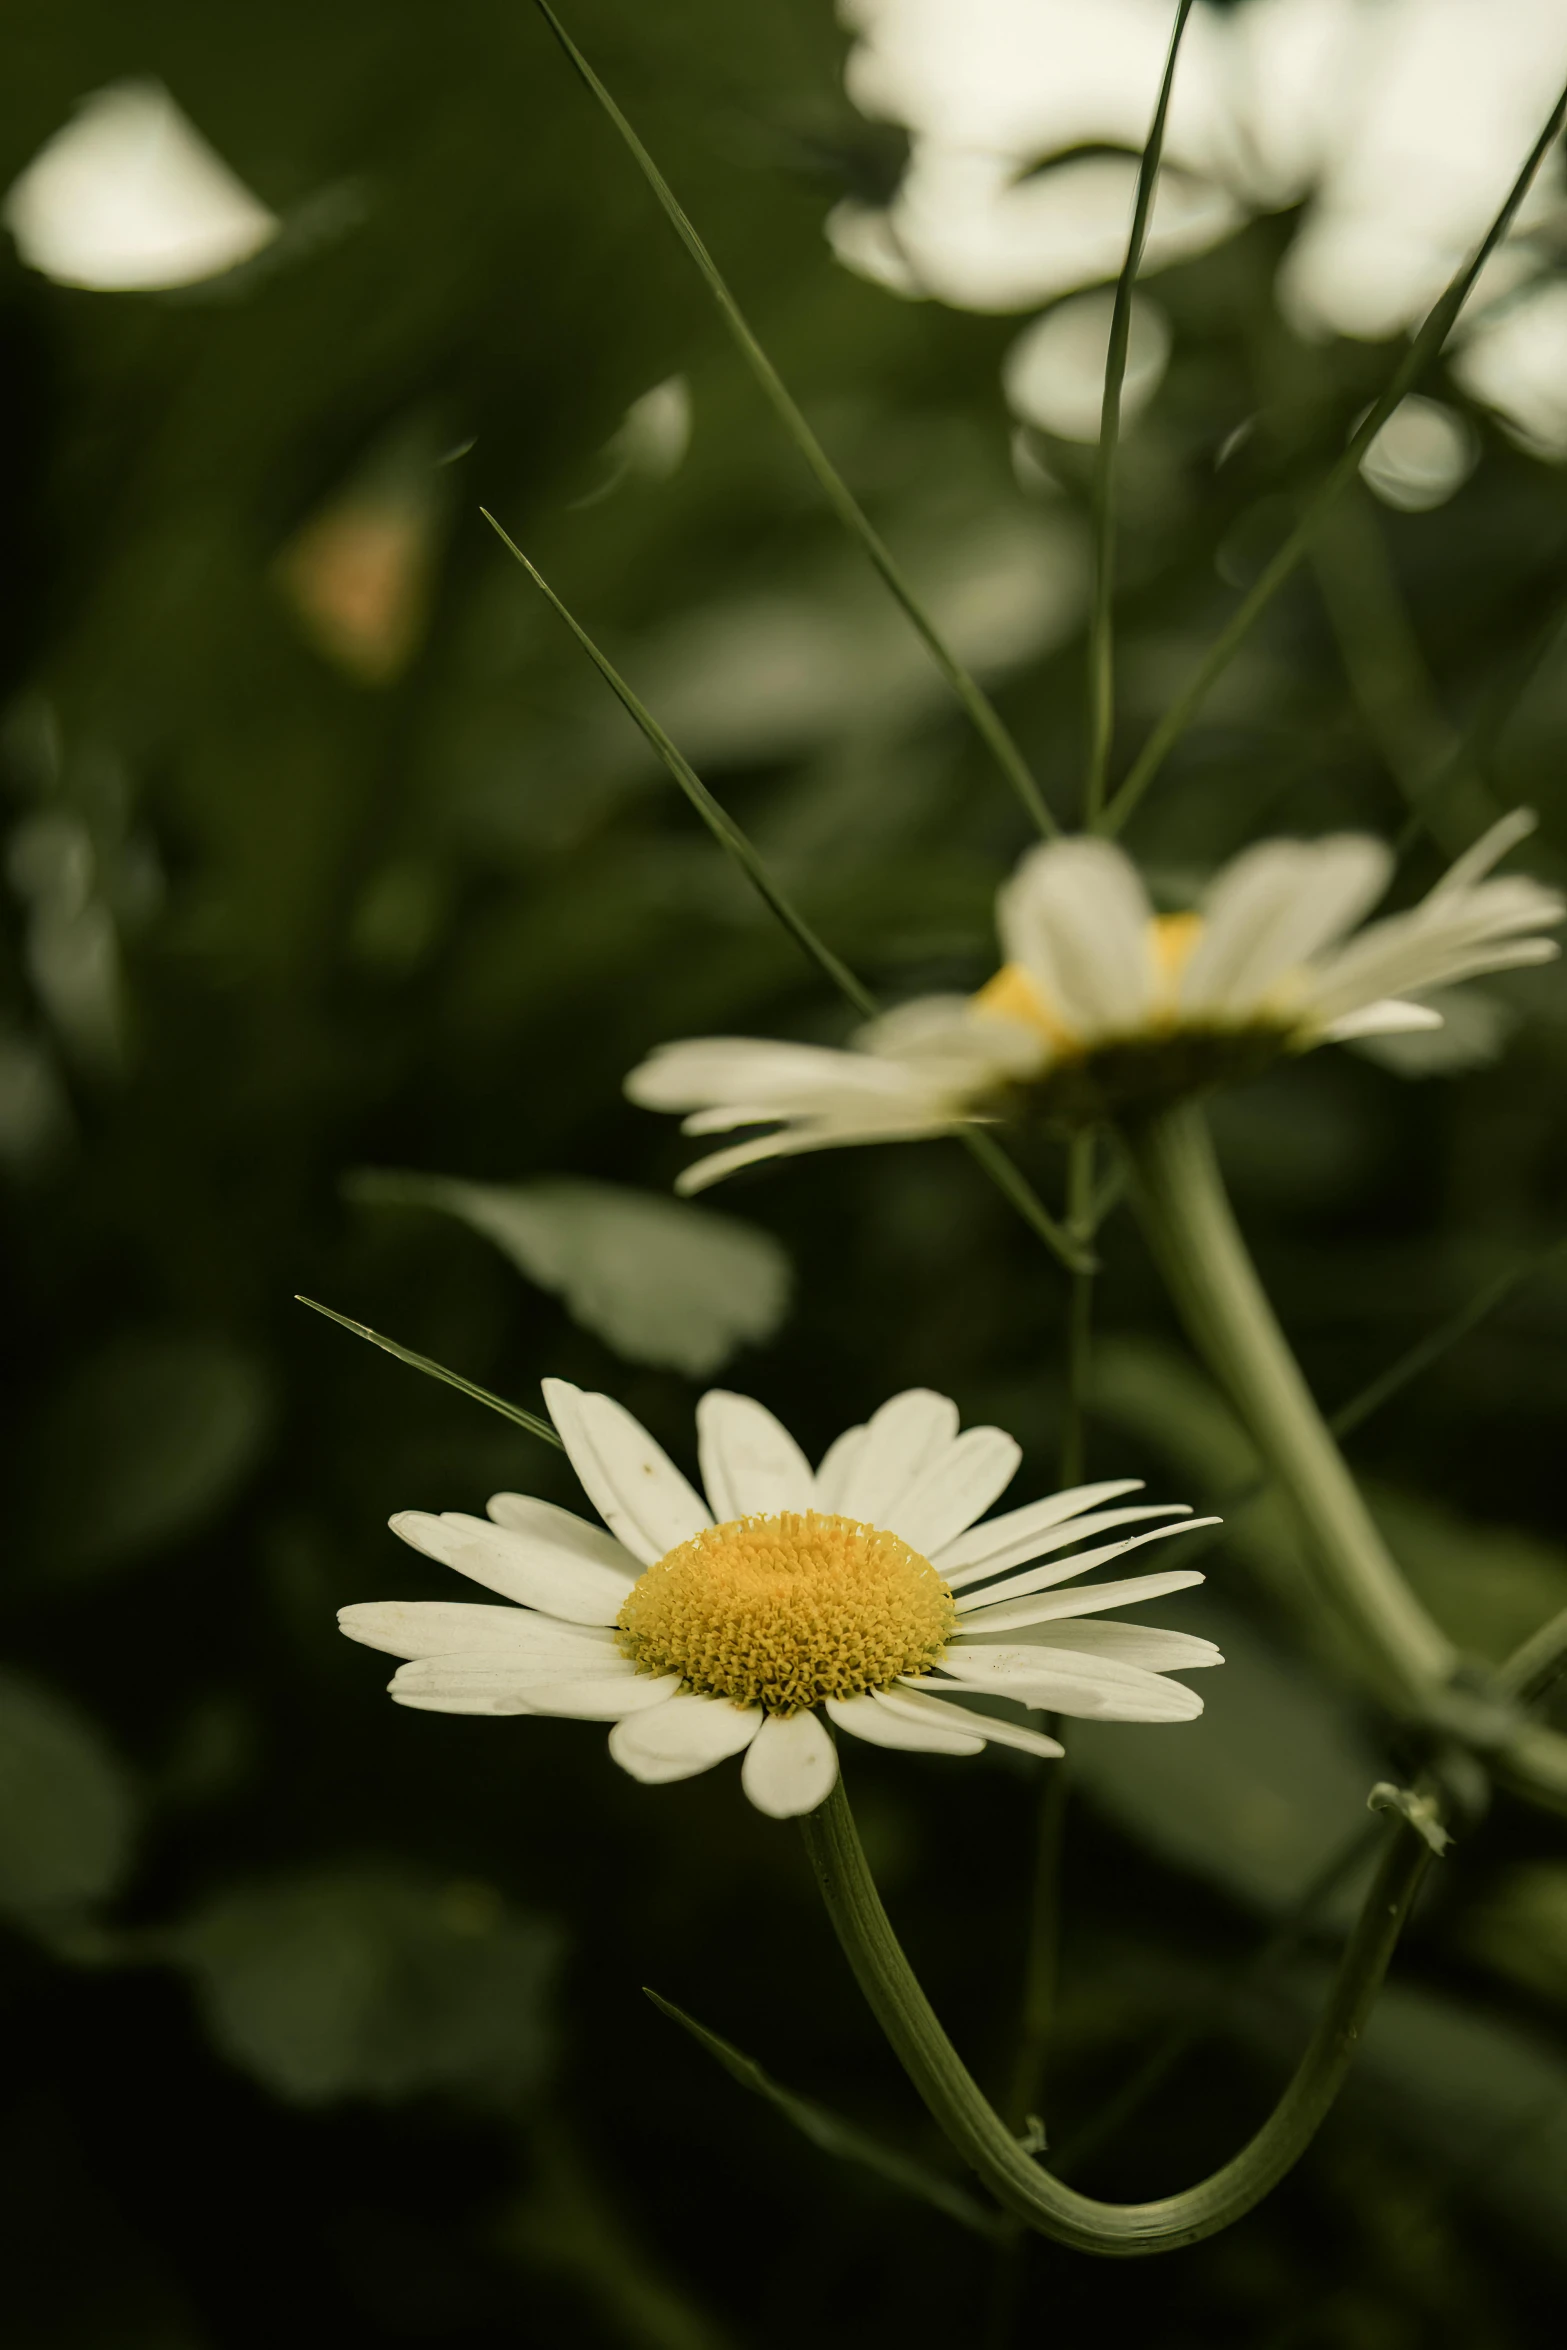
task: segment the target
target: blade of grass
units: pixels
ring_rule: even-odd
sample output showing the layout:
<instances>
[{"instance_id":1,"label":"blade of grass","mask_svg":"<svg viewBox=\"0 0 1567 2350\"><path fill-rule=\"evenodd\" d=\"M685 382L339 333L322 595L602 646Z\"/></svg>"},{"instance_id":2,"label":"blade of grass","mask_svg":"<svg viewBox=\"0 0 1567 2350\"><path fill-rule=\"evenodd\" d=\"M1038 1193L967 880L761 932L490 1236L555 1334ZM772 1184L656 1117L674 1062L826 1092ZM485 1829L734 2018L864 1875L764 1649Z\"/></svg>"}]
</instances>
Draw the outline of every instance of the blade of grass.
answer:
<instances>
[{"instance_id":1,"label":"blade of grass","mask_svg":"<svg viewBox=\"0 0 1567 2350\"><path fill-rule=\"evenodd\" d=\"M632 126L546 0L534 2L571 65L619 134L706 284L745 361L839 520L858 542L923 641L985 745L1039 829L1050 838L1060 829L1017 743L982 687L948 644L903 571L832 462L750 326L706 246Z\"/></svg>"},{"instance_id":2,"label":"blade of grass","mask_svg":"<svg viewBox=\"0 0 1567 2350\"><path fill-rule=\"evenodd\" d=\"M736 860L768 907L822 973L862 1016L873 1016L879 1008L876 998L820 937L781 890L758 851L713 796L681 752L547 582L493 516L481 508L492 529L561 617L721 846ZM1090 1270L1092 1259L1051 1215L1003 1147L980 1128L959 1129L959 1138L1046 1245L1072 1271Z\"/></svg>"},{"instance_id":3,"label":"blade of grass","mask_svg":"<svg viewBox=\"0 0 1567 2350\"><path fill-rule=\"evenodd\" d=\"M1310 500L1303 515L1209 649L1189 682L1157 723L1105 812L1103 828L1114 834L1125 824L1174 745L1191 721L1263 610L1301 562L1325 514L1358 471L1361 457L1388 418L1440 350L1483 266L1507 231L1540 166L1567 119L1566 86L1482 242L1432 308L1377 399Z\"/></svg>"},{"instance_id":4,"label":"blade of grass","mask_svg":"<svg viewBox=\"0 0 1567 2350\"><path fill-rule=\"evenodd\" d=\"M494 1411L558 1449L564 1449L561 1439L548 1421L530 1413L397 1342L311 1298L300 1295L295 1300L413 1368L444 1383L460 1393Z\"/></svg>"},{"instance_id":5,"label":"blade of grass","mask_svg":"<svg viewBox=\"0 0 1567 2350\"><path fill-rule=\"evenodd\" d=\"M767 2100L822 2151L865 2167L902 2192L930 2204L961 2225L994 2238L1005 2224L999 2214L953 2183L814 2102L783 2088L753 2059L646 1986L643 1993L660 2013L681 2027L743 2087Z\"/></svg>"},{"instance_id":6,"label":"blade of grass","mask_svg":"<svg viewBox=\"0 0 1567 2350\"><path fill-rule=\"evenodd\" d=\"M1121 409L1134 285L1142 262L1161 159L1178 54L1194 0L1179 0L1157 103L1139 167L1133 215L1125 261L1116 287L1107 352L1097 460L1093 488L1093 573L1088 652L1090 737L1084 812L1085 829L1097 829L1106 791L1114 721L1113 613L1116 495Z\"/></svg>"}]
</instances>

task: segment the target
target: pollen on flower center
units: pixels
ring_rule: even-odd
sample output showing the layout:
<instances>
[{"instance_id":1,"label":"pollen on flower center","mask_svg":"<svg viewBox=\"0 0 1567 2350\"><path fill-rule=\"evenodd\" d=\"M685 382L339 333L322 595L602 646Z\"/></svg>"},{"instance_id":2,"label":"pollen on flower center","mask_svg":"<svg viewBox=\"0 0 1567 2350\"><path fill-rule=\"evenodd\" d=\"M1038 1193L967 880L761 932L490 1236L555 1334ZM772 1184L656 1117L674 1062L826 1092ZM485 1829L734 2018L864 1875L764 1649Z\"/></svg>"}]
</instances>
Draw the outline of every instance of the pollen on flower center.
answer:
<instances>
[{"instance_id":1,"label":"pollen on flower center","mask_svg":"<svg viewBox=\"0 0 1567 2350\"><path fill-rule=\"evenodd\" d=\"M635 1584L616 1619L622 1648L645 1672L674 1673L698 1692L786 1714L889 1684L902 1674L926 1670L937 1662L957 1619L951 1593L930 1562L894 1534L841 1516L809 1512L745 1517L703 1530L650 1567Z\"/></svg>"}]
</instances>

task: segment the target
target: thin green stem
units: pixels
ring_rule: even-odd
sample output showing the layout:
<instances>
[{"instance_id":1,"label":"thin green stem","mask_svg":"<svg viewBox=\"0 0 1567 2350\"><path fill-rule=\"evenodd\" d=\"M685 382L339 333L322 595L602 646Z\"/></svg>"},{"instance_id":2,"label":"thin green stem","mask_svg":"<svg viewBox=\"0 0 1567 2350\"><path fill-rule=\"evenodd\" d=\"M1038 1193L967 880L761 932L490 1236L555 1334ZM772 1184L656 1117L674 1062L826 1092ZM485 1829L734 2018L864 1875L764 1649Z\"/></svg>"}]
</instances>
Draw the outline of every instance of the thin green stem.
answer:
<instances>
[{"instance_id":1,"label":"thin green stem","mask_svg":"<svg viewBox=\"0 0 1567 2350\"><path fill-rule=\"evenodd\" d=\"M1545 1696L1567 1667L1567 1607L1562 1608L1514 1651L1497 1671L1496 1687L1520 1703L1532 1703Z\"/></svg>"},{"instance_id":2,"label":"thin green stem","mask_svg":"<svg viewBox=\"0 0 1567 2350\"><path fill-rule=\"evenodd\" d=\"M1118 832L1137 805L1172 747L1189 725L1261 613L1298 566L1335 500L1357 475L1361 459L1376 434L1440 350L1485 263L1510 226L1540 166L1567 121L1566 86L1484 239L1433 307L1385 386L1308 504L1303 515L1209 649L1191 679L1157 723L1105 813L1105 830Z\"/></svg>"},{"instance_id":3,"label":"thin green stem","mask_svg":"<svg viewBox=\"0 0 1567 2350\"><path fill-rule=\"evenodd\" d=\"M1416 1343L1330 1416L1328 1424L1335 1437L1347 1436L1476 1327L1528 1278L1567 1245L1567 1241L1559 1240L1526 1261L1493 1278L1461 1307Z\"/></svg>"},{"instance_id":4,"label":"thin green stem","mask_svg":"<svg viewBox=\"0 0 1567 2350\"><path fill-rule=\"evenodd\" d=\"M1282 1334L1231 1213L1201 1111L1186 1103L1130 1129L1125 1138L1133 1167L1134 1198L1153 1254L1186 1327L1303 1520L1324 1587L1359 1636L1381 1693L1397 1711L1418 1717L1453 1674L1457 1653L1409 1590L1367 1509Z\"/></svg>"},{"instance_id":5,"label":"thin green stem","mask_svg":"<svg viewBox=\"0 0 1567 2350\"><path fill-rule=\"evenodd\" d=\"M1126 256L1116 288L1107 352L1097 459L1092 496L1093 564L1088 647L1089 699L1089 749L1084 812L1085 830L1096 830L1106 793L1114 723L1113 613L1117 474L1123 392L1134 285L1142 263L1160 164L1178 54L1194 0L1179 0L1155 111L1139 167L1133 215Z\"/></svg>"},{"instance_id":6,"label":"thin green stem","mask_svg":"<svg viewBox=\"0 0 1567 2350\"><path fill-rule=\"evenodd\" d=\"M1326 1904L1381 1840L1383 1829L1376 1818L1363 1821L1319 1873L1268 1940L1241 1966L1226 1976L1199 2005L1196 2013L1172 2032L1117 2094L1098 2107L1085 2127L1073 2134L1057 2153L1057 2165L1069 2173L1117 2137L1159 2089L1185 2056L1226 2020L1238 1992L1259 1982L1298 1946L1317 1921Z\"/></svg>"},{"instance_id":7,"label":"thin green stem","mask_svg":"<svg viewBox=\"0 0 1567 2350\"><path fill-rule=\"evenodd\" d=\"M1304 1526L1324 1593L1357 1637L1368 1676L1393 1711L1476 1744L1500 1778L1531 1800L1567 1812L1567 1737L1545 1725L1509 1717L1500 1693L1473 1695L1454 1679L1459 1655L1404 1580L1368 1511L1276 1321L1232 1215L1200 1110L1190 1102L1133 1128L1126 1136L1139 1215L1167 1288L1191 1336L1257 1444L1271 1477L1289 1496Z\"/></svg>"},{"instance_id":8,"label":"thin green stem","mask_svg":"<svg viewBox=\"0 0 1567 2350\"><path fill-rule=\"evenodd\" d=\"M1048 2045L1057 2002L1061 1913L1060 1884L1069 1780L1064 1761L1045 1764L1038 1794L1019 2023L1004 2111L1009 2127L1019 2136L1042 2111ZM1054 1721L1048 1718L1043 1726L1053 1735Z\"/></svg>"},{"instance_id":9,"label":"thin green stem","mask_svg":"<svg viewBox=\"0 0 1567 2350\"><path fill-rule=\"evenodd\" d=\"M1130 2258L1180 2248L1223 2230L1259 2203L1299 2159L1337 2096L1431 1855L1421 1835L1402 1822L1393 1831L1310 2042L1289 2085L1258 2132L1232 2161L1191 2189L1150 2202L1117 2205L1085 2197L1032 2160L982 2094L940 2025L900 1946L868 1869L841 1781L823 1806L802 1822L808 1852L830 1917L858 1982L897 2057L941 2129L1005 2209L1034 2231L1087 2253Z\"/></svg>"},{"instance_id":10,"label":"thin green stem","mask_svg":"<svg viewBox=\"0 0 1567 2350\"><path fill-rule=\"evenodd\" d=\"M1090 1376L1094 1271L1092 1264L1074 1274L1068 1301L1065 1360L1065 1386L1058 1474L1062 1490L1082 1482L1085 1450L1085 1408ZM1065 1230L1084 1252L1094 1248L1097 1140L1091 1131L1074 1135L1069 1145Z\"/></svg>"},{"instance_id":11,"label":"thin green stem","mask_svg":"<svg viewBox=\"0 0 1567 2350\"><path fill-rule=\"evenodd\" d=\"M900 566L832 462L753 331L700 235L620 108L545 0L534 2L572 66L614 126L704 280L725 323L757 383L842 524L856 540L918 633L994 760L1043 834L1054 837L1060 829L1017 743L984 690L949 645Z\"/></svg>"},{"instance_id":12,"label":"thin green stem","mask_svg":"<svg viewBox=\"0 0 1567 2350\"><path fill-rule=\"evenodd\" d=\"M545 1420L483 1388L428 1358L315 1300L301 1295L294 1299L408 1365L494 1411L558 1449L564 1449L557 1431Z\"/></svg>"},{"instance_id":13,"label":"thin green stem","mask_svg":"<svg viewBox=\"0 0 1567 2350\"><path fill-rule=\"evenodd\" d=\"M873 1016L879 1008L876 997L823 940L792 903L749 838L720 805L676 745L548 583L491 514L480 509L504 545L544 595L611 688L719 844L742 869L765 904L828 981L862 1017ZM966 1126L957 1130L969 1150L1035 1233L1070 1270L1079 1270L1091 1261L1087 1252L1054 1219L1003 1147L982 1127Z\"/></svg>"},{"instance_id":14,"label":"thin green stem","mask_svg":"<svg viewBox=\"0 0 1567 2350\"><path fill-rule=\"evenodd\" d=\"M1393 570L1385 537L1368 497L1356 487L1350 488L1312 542L1312 564L1357 708L1375 747L1409 807L1447 853L1456 856L1494 820L1497 810L1478 780L1464 768L1458 737L1442 710ZM1466 786L1462 805L1450 789L1436 796L1431 788L1439 776Z\"/></svg>"}]
</instances>

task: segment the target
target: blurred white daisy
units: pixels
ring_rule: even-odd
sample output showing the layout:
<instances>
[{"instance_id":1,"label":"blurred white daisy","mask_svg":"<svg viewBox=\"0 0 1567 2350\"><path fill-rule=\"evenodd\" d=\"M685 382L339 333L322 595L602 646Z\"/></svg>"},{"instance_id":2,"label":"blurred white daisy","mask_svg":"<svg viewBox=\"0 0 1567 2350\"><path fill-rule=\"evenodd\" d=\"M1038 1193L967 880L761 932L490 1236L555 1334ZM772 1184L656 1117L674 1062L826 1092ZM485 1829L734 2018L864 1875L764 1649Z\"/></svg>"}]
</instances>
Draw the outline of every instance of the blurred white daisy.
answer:
<instances>
[{"instance_id":1,"label":"blurred white daisy","mask_svg":"<svg viewBox=\"0 0 1567 2350\"><path fill-rule=\"evenodd\" d=\"M1495 877L1491 869L1535 824L1523 810L1494 825L1414 908L1355 929L1390 882L1394 858L1381 841L1354 834L1256 844L1220 870L1196 911L1158 916L1129 857L1105 839L1068 839L1031 850L997 897L1004 966L977 995L921 998L863 1027L847 1051L762 1040L699 1038L660 1047L626 1079L629 1098L649 1109L686 1112L684 1132L706 1134L767 1124L774 1129L696 1162L678 1181L690 1193L758 1160L824 1148L944 1133L1029 1102L1051 1120L1092 1124L1251 1075L1278 1057L1324 1043L1440 1026L1441 1013L1416 998L1476 975L1551 960L1560 950L1540 932L1563 919L1562 895L1524 876Z\"/></svg>"},{"instance_id":2,"label":"blurred white daisy","mask_svg":"<svg viewBox=\"0 0 1567 2350\"><path fill-rule=\"evenodd\" d=\"M1138 1546L1205 1524L1182 1505L1101 1506L1141 1490L1137 1479L1081 1486L978 1523L1014 1475L1021 1449L997 1427L960 1428L956 1405L928 1389L906 1390L834 1442L815 1471L785 1428L755 1400L716 1389L696 1409L703 1496L613 1398L547 1379L545 1398L573 1466L608 1531L549 1503L513 1493L491 1498L488 1518L407 1511L390 1522L402 1539L515 1604L384 1602L345 1607L338 1620L348 1636L405 1660L389 1687L401 1704L445 1713L554 1715L611 1722L610 1753L634 1778L655 1783L689 1777L738 1754L749 1800L775 1818L813 1810L832 1789L839 1763L826 1722L879 1746L972 1756L988 1741L1055 1758L1062 1748L1021 1721L954 1702L969 1695L1070 1715L1143 1723L1190 1720L1203 1702L1169 1674L1223 1661L1210 1641L1102 1616L1203 1581L1180 1568L1064 1591L1059 1587ZM1151 1519L1166 1521L1081 1551L1079 1541Z\"/></svg>"}]
</instances>

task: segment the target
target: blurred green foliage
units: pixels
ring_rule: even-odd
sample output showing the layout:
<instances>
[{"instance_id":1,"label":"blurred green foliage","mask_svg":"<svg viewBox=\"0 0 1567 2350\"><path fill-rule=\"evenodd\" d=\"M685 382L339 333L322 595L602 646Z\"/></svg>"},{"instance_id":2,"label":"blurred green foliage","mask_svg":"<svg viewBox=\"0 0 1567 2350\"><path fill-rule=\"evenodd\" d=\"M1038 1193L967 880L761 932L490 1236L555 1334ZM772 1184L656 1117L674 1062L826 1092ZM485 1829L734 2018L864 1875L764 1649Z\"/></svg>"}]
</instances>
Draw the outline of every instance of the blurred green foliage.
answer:
<instances>
[{"instance_id":1,"label":"blurred green foliage","mask_svg":"<svg viewBox=\"0 0 1567 2350\"><path fill-rule=\"evenodd\" d=\"M8 183L85 92L152 73L280 217L274 248L207 285L167 295L56 287L0 257L16 543L6 575L0 1154L16 1405L0 1640L0 1974L15 2109L0 2128L16 2350L250 2350L310 2322L344 2345L975 2340L992 2254L981 2238L830 2159L752 2101L638 1996L647 1979L873 2142L950 2178L812 1906L796 1843L745 1808L733 1775L648 1791L573 1723L443 1721L390 1706L372 1659L338 1642L332 1610L365 1597L437 1595L437 1574L383 1532L399 1507L474 1509L499 1484L579 1501L560 1456L292 1304L306 1291L531 1406L542 1374L603 1386L689 1463L695 1380L753 1387L816 1450L896 1386L930 1381L1026 1447L1020 1490L1052 1478L1060 1408L1062 1285L958 1150L945 1144L838 1154L737 1183L718 1212L668 1199L689 1145L620 1096L624 1071L660 1040L697 1031L840 1037L839 1011L650 761L640 740L477 514L487 504L535 558L756 839L824 932L884 993L973 985L988 973L992 892L1025 841L1019 815L857 558L835 535L639 183L528 8L284 0L264 13L80 0L13 11L0 143ZM1073 806L1085 732L1081 616L1085 453L1039 434L1020 477L996 368L1014 322L900 303L830 261L821 222L846 189L876 192L898 143L841 94L842 35L823 0L657 11L586 0L572 20L699 222L846 476L998 695L1056 806ZM1561 2245L1567 1910L1557 1827L1501 1797L1443 1868L1361 2078L1297 2177L1234 2234L1175 2261L1110 2270L1039 2250L1023 2324L1161 2342L1527 2349L1553 2338ZM1288 1911L1358 1824L1387 1752L1276 1500L1249 1501L1208 1561L1230 1661L1184 1729L1075 1737L1051 2141L1069 2144L1172 2032L1202 2039L1086 2158L1084 2180L1111 2195L1190 2181L1252 2128L1297 2046L1313 1980L1233 1992L1269 1920ZM1217 1129L1237 1203L1319 1394L1343 1403L1487 1283L1558 1237L1567 1168L1567 999L1559 973L1489 986L1446 1074L1341 1053L1279 1072L1221 1105ZM1122 750L1135 743L1374 393L1390 353L1290 338L1272 307L1287 217L1162 274L1172 373L1124 451ZM1354 1434L1403 1564L1456 1639L1495 1658L1560 1606L1567 1264L1558 1254ZM1477 416L1481 461L1448 504L1416 515L1360 503L1445 721L1472 744L1462 781L1429 806L1451 848L1478 808L1528 799L1543 810L1542 870L1567 855L1567 479ZM1174 902L1258 829L1399 831L1408 815L1365 684L1388 651L1370 632L1357 684L1311 575L1271 613L1140 813L1133 833L1160 895ZM1036 1799L1036 1768L854 1755L856 1806L900 1924L941 2011L988 2082L1008 2073ZM1256 1475L1245 1442L1185 1358L1125 1219L1108 1226L1089 1468L1228 1503ZM651 463L627 409L673 376L690 387L689 453ZM1430 834L1413 831L1401 888L1438 869ZM1026 1145L1039 1186L1059 1196L1059 1158Z\"/></svg>"}]
</instances>

